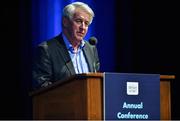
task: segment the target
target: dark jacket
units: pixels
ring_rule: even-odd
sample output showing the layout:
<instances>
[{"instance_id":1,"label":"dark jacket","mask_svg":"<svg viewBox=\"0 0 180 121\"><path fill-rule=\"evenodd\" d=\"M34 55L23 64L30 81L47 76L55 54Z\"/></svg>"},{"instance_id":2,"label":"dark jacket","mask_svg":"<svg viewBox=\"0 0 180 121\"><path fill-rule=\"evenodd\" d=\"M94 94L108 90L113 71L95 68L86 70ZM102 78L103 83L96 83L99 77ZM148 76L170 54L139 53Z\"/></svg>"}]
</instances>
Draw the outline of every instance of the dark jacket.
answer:
<instances>
[{"instance_id":1,"label":"dark jacket","mask_svg":"<svg viewBox=\"0 0 180 121\"><path fill-rule=\"evenodd\" d=\"M33 63L33 68L32 72L33 80L33 87L38 88L36 87L42 86L46 86L56 81L59 81L70 76L75 74L75 70L69 54L61 34L60 35L48 41L43 42L37 46L37 47L34 54ZM85 45L83 49L83 52L85 56L90 72L94 72L99 71L99 60L97 50L95 46L91 45L86 41L85 40Z\"/></svg>"}]
</instances>

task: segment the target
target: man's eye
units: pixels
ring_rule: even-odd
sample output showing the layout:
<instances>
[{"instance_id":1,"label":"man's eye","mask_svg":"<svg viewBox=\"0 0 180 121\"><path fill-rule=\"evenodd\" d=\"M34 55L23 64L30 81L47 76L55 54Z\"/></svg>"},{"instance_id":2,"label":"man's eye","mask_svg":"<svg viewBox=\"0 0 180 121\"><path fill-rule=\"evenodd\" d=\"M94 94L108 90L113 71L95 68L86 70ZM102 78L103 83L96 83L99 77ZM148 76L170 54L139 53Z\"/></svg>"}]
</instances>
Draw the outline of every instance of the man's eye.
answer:
<instances>
[{"instance_id":1,"label":"man's eye","mask_svg":"<svg viewBox=\"0 0 180 121\"><path fill-rule=\"evenodd\" d=\"M85 22L85 25L88 26L89 26L89 22Z\"/></svg>"},{"instance_id":2,"label":"man's eye","mask_svg":"<svg viewBox=\"0 0 180 121\"><path fill-rule=\"evenodd\" d=\"M83 24L84 22L85 26L89 26L90 23L88 21L84 21L80 19L75 19L75 22L78 24Z\"/></svg>"},{"instance_id":3,"label":"man's eye","mask_svg":"<svg viewBox=\"0 0 180 121\"><path fill-rule=\"evenodd\" d=\"M78 23L82 23L82 20L74 20Z\"/></svg>"}]
</instances>

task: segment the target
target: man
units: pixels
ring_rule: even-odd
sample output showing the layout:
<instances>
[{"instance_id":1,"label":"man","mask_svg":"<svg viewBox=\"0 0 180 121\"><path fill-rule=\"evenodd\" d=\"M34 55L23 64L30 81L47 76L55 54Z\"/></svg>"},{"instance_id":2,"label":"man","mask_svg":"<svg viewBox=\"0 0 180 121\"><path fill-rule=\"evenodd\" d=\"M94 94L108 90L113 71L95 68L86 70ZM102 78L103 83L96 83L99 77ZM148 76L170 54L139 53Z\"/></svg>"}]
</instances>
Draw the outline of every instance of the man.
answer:
<instances>
[{"instance_id":1,"label":"man","mask_svg":"<svg viewBox=\"0 0 180 121\"><path fill-rule=\"evenodd\" d=\"M62 24L62 33L56 37L53 38L38 45L33 61L33 70L32 74L33 78L33 85L35 88L40 87L45 87L52 83L56 81L63 80L63 79L71 76L72 75L82 73L95 72L99 70L99 60L97 50L95 46L89 44L87 41L83 40L88 30L88 28L92 21L94 16L94 12L92 10L87 4L80 2L75 2L66 6L63 11Z\"/></svg>"}]
</instances>

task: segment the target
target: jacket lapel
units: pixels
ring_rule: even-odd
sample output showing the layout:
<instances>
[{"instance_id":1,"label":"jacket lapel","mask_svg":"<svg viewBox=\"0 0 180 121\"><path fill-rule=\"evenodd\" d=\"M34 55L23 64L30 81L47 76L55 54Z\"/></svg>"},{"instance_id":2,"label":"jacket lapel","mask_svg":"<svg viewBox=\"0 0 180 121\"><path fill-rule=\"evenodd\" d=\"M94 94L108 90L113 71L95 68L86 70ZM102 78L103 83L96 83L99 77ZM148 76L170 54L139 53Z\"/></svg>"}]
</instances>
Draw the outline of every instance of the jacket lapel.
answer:
<instances>
[{"instance_id":1,"label":"jacket lapel","mask_svg":"<svg viewBox=\"0 0 180 121\"><path fill-rule=\"evenodd\" d=\"M85 44L84 48L83 49L84 54L87 61L87 62L89 69L90 72L93 72L93 65L92 54L88 45L89 44Z\"/></svg>"},{"instance_id":2,"label":"jacket lapel","mask_svg":"<svg viewBox=\"0 0 180 121\"><path fill-rule=\"evenodd\" d=\"M65 45L64 41L62 37L62 36L61 34L58 38L59 45L60 49L60 53L65 63L65 64L72 75L76 74L75 73L75 70L72 62L67 49Z\"/></svg>"}]
</instances>

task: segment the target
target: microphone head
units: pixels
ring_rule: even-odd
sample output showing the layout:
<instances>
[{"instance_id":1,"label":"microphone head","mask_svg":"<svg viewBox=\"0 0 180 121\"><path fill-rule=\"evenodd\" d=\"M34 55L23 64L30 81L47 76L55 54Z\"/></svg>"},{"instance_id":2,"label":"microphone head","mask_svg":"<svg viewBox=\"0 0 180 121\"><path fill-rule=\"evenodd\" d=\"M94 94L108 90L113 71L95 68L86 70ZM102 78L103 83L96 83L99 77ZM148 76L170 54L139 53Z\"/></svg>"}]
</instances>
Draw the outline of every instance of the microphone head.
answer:
<instances>
[{"instance_id":1,"label":"microphone head","mask_svg":"<svg viewBox=\"0 0 180 121\"><path fill-rule=\"evenodd\" d=\"M97 43L97 38L93 36L94 37L90 37L89 42L91 45L96 45Z\"/></svg>"}]
</instances>

